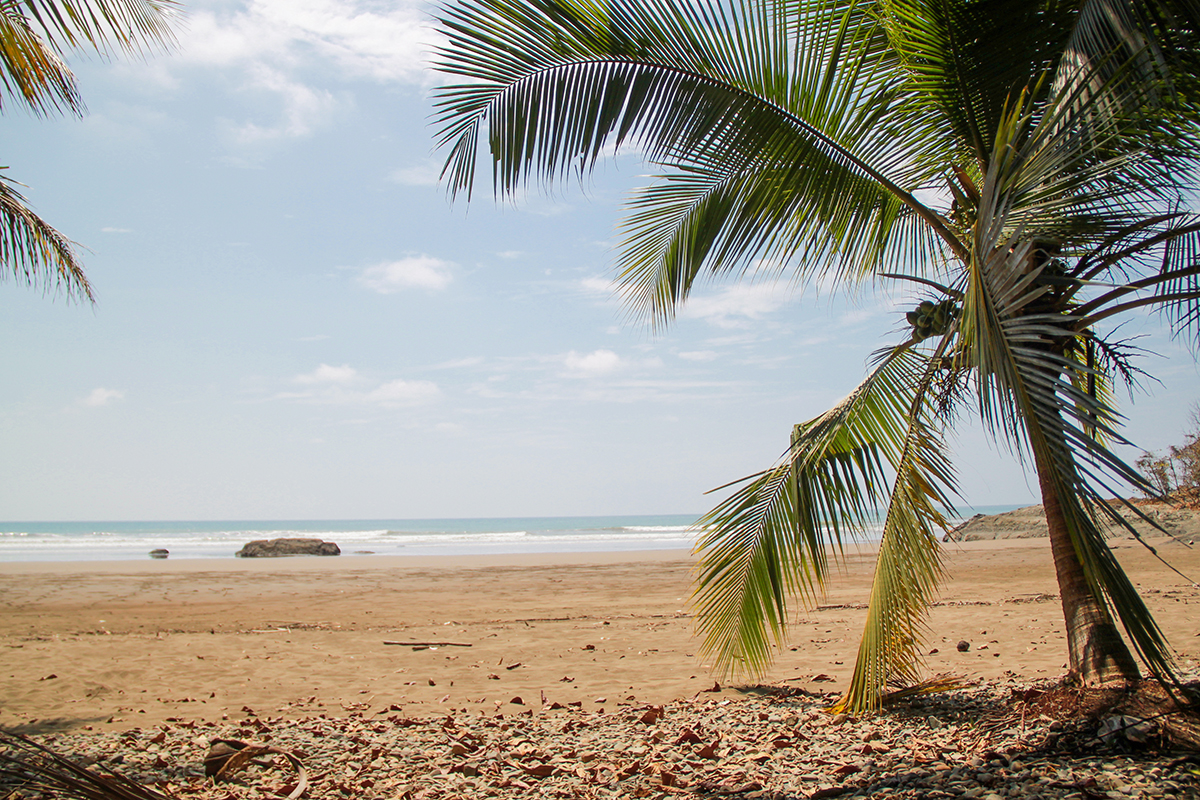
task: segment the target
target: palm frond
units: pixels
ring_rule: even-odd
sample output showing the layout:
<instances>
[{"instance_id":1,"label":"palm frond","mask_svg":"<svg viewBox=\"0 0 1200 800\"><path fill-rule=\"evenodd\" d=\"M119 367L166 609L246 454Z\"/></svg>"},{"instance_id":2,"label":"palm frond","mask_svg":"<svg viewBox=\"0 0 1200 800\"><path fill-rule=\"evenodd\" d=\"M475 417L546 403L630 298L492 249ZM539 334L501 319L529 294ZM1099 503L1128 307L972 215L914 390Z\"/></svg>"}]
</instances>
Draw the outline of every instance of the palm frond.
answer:
<instances>
[{"instance_id":1,"label":"palm frond","mask_svg":"<svg viewBox=\"0 0 1200 800\"><path fill-rule=\"evenodd\" d=\"M713 654L718 671L759 674L771 660L771 643L781 641L787 621L789 598L795 594L811 602L822 591L832 550L840 551L847 539L859 535L888 497L885 465L899 465L908 451L909 421L916 381L928 361L907 344L889 352L858 388L835 408L795 429L790 450L778 464L750 480L697 523L703 532L695 548L700 555L696 593L693 600L705 652Z\"/></svg>"},{"instance_id":2,"label":"palm frond","mask_svg":"<svg viewBox=\"0 0 1200 800\"><path fill-rule=\"evenodd\" d=\"M59 53L72 49L87 47L105 56L117 51L136 54L174 45L174 35L171 25L183 9L179 0L25 0L23 4L30 18L37 22L47 43Z\"/></svg>"},{"instance_id":3,"label":"palm frond","mask_svg":"<svg viewBox=\"0 0 1200 800\"><path fill-rule=\"evenodd\" d=\"M1164 226L1149 226L1127 240L1120 249L1107 255L1088 271L1089 276L1105 272L1114 273L1125 282L1081 303L1074 312L1079 316L1078 328L1088 328L1109 317L1147 306L1165 314L1174 332L1186 335L1193 347L1200 345L1200 216L1189 214L1172 215Z\"/></svg>"},{"instance_id":4,"label":"palm frond","mask_svg":"<svg viewBox=\"0 0 1200 800\"><path fill-rule=\"evenodd\" d=\"M920 253L927 260L961 246L942 218L916 199L908 182L909 155L891 112L891 60L875 27L850 24L865 17L858 0L806 0L777 18L767 13L770 4L615 0L600 7L580 0L466 0L444 9L441 21L452 46L442 51L439 70L471 80L438 91L439 144L449 151L443 174L452 192L471 191L480 139L487 135L496 190L507 193L533 176L552 181L572 172L587 173L606 148L634 142L651 162L680 170L637 196L628 222L621 271L631 305L655 318L666 318L703 269L736 270L761 257L807 274L840 265L849 274L865 274L889 255ZM792 12L807 23L797 29ZM803 29L801 42L788 37Z\"/></svg>"},{"instance_id":5,"label":"palm frond","mask_svg":"<svg viewBox=\"0 0 1200 800\"><path fill-rule=\"evenodd\" d=\"M925 618L943 573L938 533L949 529L943 510L953 510L948 494L957 483L942 439L934 384L938 372L944 370L944 355L956 337L952 331L943 337L917 379L913 400L907 415L908 423L892 489L879 548L866 621L850 685L834 709L858 714L880 708L889 685L914 685L920 683Z\"/></svg>"},{"instance_id":6,"label":"palm frond","mask_svg":"<svg viewBox=\"0 0 1200 800\"><path fill-rule=\"evenodd\" d=\"M937 0L882 0L881 11L893 47L907 72L906 87L918 101L922 112L909 134L927 143L915 152L920 159L937 158L930 166L936 175L947 168L947 160L978 176L992 156L990 132L997 128L1013 95L1030 86L1041 72L1049 68L1066 34L1070 11L1065 5L1049 4L1036 0L976 0L948 3ZM1013 36L1013 30L1038 30L1038 36Z\"/></svg>"},{"instance_id":7,"label":"palm frond","mask_svg":"<svg viewBox=\"0 0 1200 800\"><path fill-rule=\"evenodd\" d=\"M0 784L16 790L9 797L23 797L28 790L43 796L81 800L169 800L168 796L112 771L100 771L83 766L60 753L21 735L0 731Z\"/></svg>"},{"instance_id":8,"label":"palm frond","mask_svg":"<svg viewBox=\"0 0 1200 800\"><path fill-rule=\"evenodd\" d=\"M1181 100L1194 103L1198 97L1195 77L1199 65L1197 47L1200 42L1200 8L1191 0L1084 0L1074 15L1069 36L1061 49L1056 71L1055 88L1060 91L1091 84L1089 91L1114 78L1121 84L1136 87L1138 94L1150 93L1153 104L1160 109L1174 107ZM1127 65L1123 70L1117 65Z\"/></svg>"},{"instance_id":9,"label":"palm frond","mask_svg":"<svg viewBox=\"0 0 1200 800\"><path fill-rule=\"evenodd\" d=\"M0 281L9 274L20 283L48 290L52 287L64 291L68 298L84 299L94 303L94 294L73 243L30 210L12 180L0 175L0 263L8 268L0 274Z\"/></svg>"},{"instance_id":10,"label":"palm frond","mask_svg":"<svg viewBox=\"0 0 1200 800\"><path fill-rule=\"evenodd\" d=\"M73 74L55 50L33 30L30 19L23 14L17 4L5 3L0 6L0 90L0 109L9 95L21 102L33 113L40 114L50 110L63 110L81 114L82 104Z\"/></svg>"},{"instance_id":11,"label":"palm frond","mask_svg":"<svg viewBox=\"0 0 1200 800\"><path fill-rule=\"evenodd\" d=\"M1006 236L1008 198L995 179L985 183L983 204L993 224L980 228L974 242L976 254L969 264L969 279L962 318L963 347L960 354L976 371L981 414L994 434L1028 448L1040 470L1047 470L1063 511L1070 538L1096 602L1116 613L1142 659L1155 674L1165 678L1173 675L1172 655L1159 628L1108 547L1101 525L1110 522L1131 527L1103 501L1122 483L1153 492L1150 483L1105 443L1128 444L1118 430L1119 414L1101 398L1078 388L1087 382L1078 362L1063 356L1061 349L1076 338L1070 314L1031 312L1048 289L1035 280L1043 267L1031 267L1032 244L1023 240L1021 230Z\"/></svg>"},{"instance_id":12,"label":"palm frond","mask_svg":"<svg viewBox=\"0 0 1200 800\"><path fill-rule=\"evenodd\" d=\"M175 41L170 25L182 6L176 0L28 0L0 3L0 89L38 115L58 110L81 115L84 109L73 75L62 58L69 50L86 48L107 56L116 51L143 54L154 48L169 48Z\"/></svg>"}]
</instances>

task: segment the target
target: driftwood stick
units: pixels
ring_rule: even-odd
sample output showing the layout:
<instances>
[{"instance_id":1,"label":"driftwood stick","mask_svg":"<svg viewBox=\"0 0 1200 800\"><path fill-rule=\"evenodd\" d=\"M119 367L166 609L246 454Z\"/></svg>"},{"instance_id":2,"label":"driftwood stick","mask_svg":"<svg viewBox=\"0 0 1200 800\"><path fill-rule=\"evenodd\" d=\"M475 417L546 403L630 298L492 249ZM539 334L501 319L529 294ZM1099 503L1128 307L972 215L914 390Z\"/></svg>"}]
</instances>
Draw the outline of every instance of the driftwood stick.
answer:
<instances>
[{"instance_id":1,"label":"driftwood stick","mask_svg":"<svg viewBox=\"0 0 1200 800\"><path fill-rule=\"evenodd\" d=\"M459 647L473 647L471 643L450 642L444 641L439 642L433 641L395 641L385 640L382 644L387 645L409 646L430 647L452 646Z\"/></svg>"}]
</instances>

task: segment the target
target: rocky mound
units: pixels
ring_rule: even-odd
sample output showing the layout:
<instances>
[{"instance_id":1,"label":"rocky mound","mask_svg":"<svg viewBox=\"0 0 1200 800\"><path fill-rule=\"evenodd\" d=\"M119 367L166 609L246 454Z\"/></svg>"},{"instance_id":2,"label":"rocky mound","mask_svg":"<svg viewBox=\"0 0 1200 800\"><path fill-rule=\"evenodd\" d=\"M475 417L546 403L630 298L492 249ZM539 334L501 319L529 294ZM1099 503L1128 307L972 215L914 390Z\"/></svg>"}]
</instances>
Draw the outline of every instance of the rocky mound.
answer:
<instances>
[{"instance_id":1,"label":"rocky mound","mask_svg":"<svg viewBox=\"0 0 1200 800\"><path fill-rule=\"evenodd\" d=\"M1020 538L1035 538L1049 536L1042 505L1035 505L995 515L976 515L946 534L942 541L955 542ZM1138 500L1133 501L1140 511L1160 526L1162 530L1139 518L1134 511L1122 505L1117 509L1122 517L1132 522L1142 538L1157 538L1166 535L1187 543L1200 542L1200 509L1184 506ZM1125 529L1114 526L1109 534L1116 537L1129 536Z\"/></svg>"},{"instance_id":2,"label":"rocky mound","mask_svg":"<svg viewBox=\"0 0 1200 800\"><path fill-rule=\"evenodd\" d=\"M314 538L278 538L269 540L255 540L248 543L234 555L238 557L274 557L307 555L316 556L335 556L340 555L340 549L338 545L332 542L327 542Z\"/></svg>"}]
</instances>

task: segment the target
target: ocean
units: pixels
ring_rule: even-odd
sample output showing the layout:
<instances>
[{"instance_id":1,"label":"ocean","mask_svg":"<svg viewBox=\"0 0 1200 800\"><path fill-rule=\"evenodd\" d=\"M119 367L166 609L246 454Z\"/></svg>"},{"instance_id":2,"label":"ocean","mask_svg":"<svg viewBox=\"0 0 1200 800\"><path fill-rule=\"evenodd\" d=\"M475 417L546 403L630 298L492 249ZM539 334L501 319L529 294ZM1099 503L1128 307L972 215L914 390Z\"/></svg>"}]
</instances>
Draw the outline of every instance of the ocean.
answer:
<instances>
[{"instance_id":1,"label":"ocean","mask_svg":"<svg viewBox=\"0 0 1200 800\"><path fill-rule=\"evenodd\" d=\"M365 554L397 556L516 554L691 549L697 536L694 524L700 515L643 515L445 519L325 520L54 522L24 522L0 523L0 562L141 560L149 558L150 549L168 549L170 558L231 558L247 541L285 537L310 537L336 542L344 555ZM960 511L964 518L976 513L998 513L1018 506L990 506ZM865 532L866 540L879 538L881 525Z\"/></svg>"}]
</instances>

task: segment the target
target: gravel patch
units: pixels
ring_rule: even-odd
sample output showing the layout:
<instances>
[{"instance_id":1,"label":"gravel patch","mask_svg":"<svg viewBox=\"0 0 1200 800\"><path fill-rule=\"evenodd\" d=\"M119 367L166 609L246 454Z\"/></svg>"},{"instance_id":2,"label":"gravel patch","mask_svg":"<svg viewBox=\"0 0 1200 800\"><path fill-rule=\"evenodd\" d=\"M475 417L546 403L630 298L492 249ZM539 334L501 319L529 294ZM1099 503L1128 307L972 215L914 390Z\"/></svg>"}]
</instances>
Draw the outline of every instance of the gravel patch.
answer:
<instances>
[{"instance_id":1,"label":"gravel patch","mask_svg":"<svg viewBox=\"0 0 1200 800\"><path fill-rule=\"evenodd\" d=\"M519 706L454 708L434 717L414 720L393 709L340 716L267 717L245 708L245 718L221 723L181 721L118 733L52 734L36 739L58 751L113 770L175 797L220 800L284 797L295 788L295 772L282 756L261 759L230 781L216 785L204 777L204 759L213 738L269 743L301 756L308 772L307 798L388 798L398 800L491 797L603 798L607 797L732 796L751 798L1059 798L1077 800L1140 798L1200 798L1200 757L1170 739L1160 720L1091 714L1066 690L1006 682L990 682L916 699L878 715L856 718L824 711L837 697L781 687L748 687L737 695L706 693L660 706L640 705L632 696L603 698L600 712L524 699ZM29 798L11 786L0 786L0 797Z\"/></svg>"}]
</instances>

